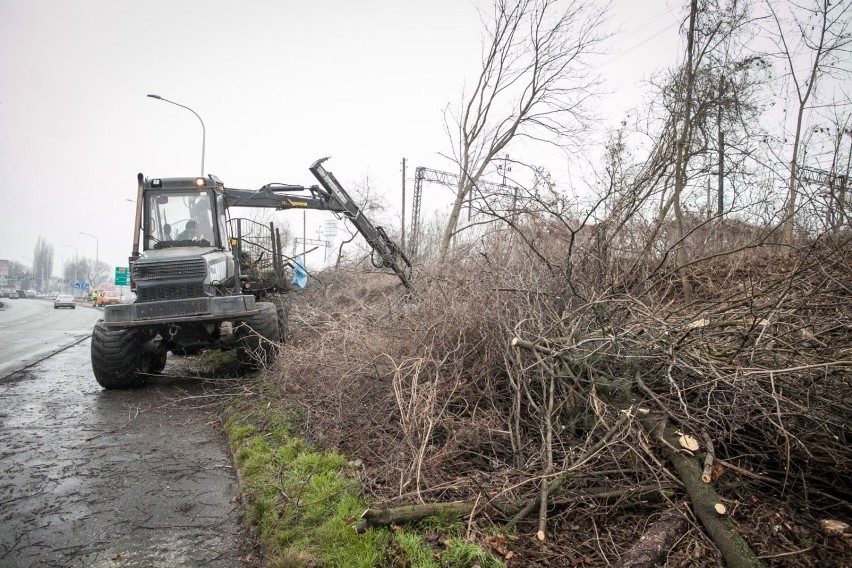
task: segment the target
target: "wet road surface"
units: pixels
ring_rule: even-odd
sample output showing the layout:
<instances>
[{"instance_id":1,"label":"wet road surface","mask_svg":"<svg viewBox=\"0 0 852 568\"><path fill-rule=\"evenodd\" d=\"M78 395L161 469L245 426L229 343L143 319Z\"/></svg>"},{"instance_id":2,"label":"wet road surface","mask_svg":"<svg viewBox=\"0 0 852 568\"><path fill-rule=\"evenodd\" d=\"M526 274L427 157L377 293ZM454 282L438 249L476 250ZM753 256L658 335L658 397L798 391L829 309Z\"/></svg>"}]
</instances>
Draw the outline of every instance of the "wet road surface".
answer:
<instances>
[{"instance_id":1,"label":"wet road surface","mask_svg":"<svg viewBox=\"0 0 852 568\"><path fill-rule=\"evenodd\" d=\"M215 408L202 406L198 397L208 393L208 387L201 381L171 377L167 375L138 390L105 392L94 382L89 359L90 342L85 340L0 381L0 567L28 566L159 567L185 566L240 567L245 553L245 535L240 527L235 476Z\"/></svg>"},{"instance_id":2,"label":"wet road surface","mask_svg":"<svg viewBox=\"0 0 852 568\"><path fill-rule=\"evenodd\" d=\"M95 322L102 316L102 310L93 308L87 303L79 303L75 309L64 308L54 309L52 300L38 299L21 299L13 300L3 299L4 307L0 308L0 379L29 366L48 356L90 336Z\"/></svg>"}]
</instances>

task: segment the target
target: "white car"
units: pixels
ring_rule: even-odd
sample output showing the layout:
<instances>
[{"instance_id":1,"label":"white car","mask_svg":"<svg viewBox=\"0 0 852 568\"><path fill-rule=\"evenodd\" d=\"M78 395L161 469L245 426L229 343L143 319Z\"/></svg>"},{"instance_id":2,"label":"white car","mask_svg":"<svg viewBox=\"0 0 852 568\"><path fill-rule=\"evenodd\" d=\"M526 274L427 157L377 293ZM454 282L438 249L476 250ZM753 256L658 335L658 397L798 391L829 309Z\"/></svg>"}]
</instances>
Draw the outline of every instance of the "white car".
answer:
<instances>
[{"instance_id":1,"label":"white car","mask_svg":"<svg viewBox=\"0 0 852 568\"><path fill-rule=\"evenodd\" d=\"M69 307L75 310L76 304L75 300L72 295L60 294L54 300L54 309L57 309L61 307Z\"/></svg>"}]
</instances>

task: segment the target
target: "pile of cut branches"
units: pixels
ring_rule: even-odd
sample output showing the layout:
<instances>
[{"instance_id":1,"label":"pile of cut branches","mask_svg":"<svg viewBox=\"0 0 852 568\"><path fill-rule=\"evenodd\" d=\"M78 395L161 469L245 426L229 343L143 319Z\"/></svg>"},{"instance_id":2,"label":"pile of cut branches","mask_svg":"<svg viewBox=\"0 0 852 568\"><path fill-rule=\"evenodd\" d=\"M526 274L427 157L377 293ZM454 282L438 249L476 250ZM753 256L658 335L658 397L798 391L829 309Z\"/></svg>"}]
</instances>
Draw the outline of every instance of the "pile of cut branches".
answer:
<instances>
[{"instance_id":1,"label":"pile of cut branches","mask_svg":"<svg viewBox=\"0 0 852 568\"><path fill-rule=\"evenodd\" d=\"M848 243L817 243L791 254L744 252L692 267L694 302L685 306L677 292L678 280L661 275L635 289L585 286L582 275L554 265L543 267L497 245L474 260L420 270L415 296L405 296L388 277L331 273L293 308L291 318L299 325L295 338L271 372L281 395L305 410L305 435L315 443L338 448L362 465L362 485L386 511L398 505L461 502L474 527L519 530L513 564L630 563L644 554L642 543L654 541L670 561L715 566L736 556L745 564L806 565L817 557L841 559L850 539L820 531L820 520L850 521L850 416L852 385L852 263Z\"/></svg>"}]
</instances>

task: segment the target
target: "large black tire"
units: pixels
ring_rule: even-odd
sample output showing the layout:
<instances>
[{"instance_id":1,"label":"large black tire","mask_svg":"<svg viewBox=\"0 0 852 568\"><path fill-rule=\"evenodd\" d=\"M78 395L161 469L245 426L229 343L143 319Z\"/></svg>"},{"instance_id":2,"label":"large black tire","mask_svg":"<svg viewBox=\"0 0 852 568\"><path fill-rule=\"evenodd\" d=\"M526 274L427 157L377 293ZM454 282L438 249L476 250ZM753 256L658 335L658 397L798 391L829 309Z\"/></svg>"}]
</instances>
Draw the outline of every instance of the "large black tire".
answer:
<instances>
[{"instance_id":1,"label":"large black tire","mask_svg":"<svg viewBox=\"0 0 852 568\"><path fill-rule=\"evenodd\" d=\"M236 330L237 339L236 344L237 359L242 366L249 369L257 369L268 363L275 351L275 347L280 341L280 335L278 323L278 315L275 305L270 302L258 302L256 305L260 312L239 325Z\"/></svg>"},{"instance_id":2,"label":"large black tire","mask_svg":"<svg viewBox=\"0 0 852 568\"><path fill-rule=\"evenodd\" d=\"M144 353L143 344L149 339L143 331L135 328L125 329L107 329L99 322L95 325L91 342L91 359L93 372L98 383L105 389L116 389L131 388L139 386L144 382L144 375L153 371L155 358L149 353Z\"/></svg>"}]
</instances>

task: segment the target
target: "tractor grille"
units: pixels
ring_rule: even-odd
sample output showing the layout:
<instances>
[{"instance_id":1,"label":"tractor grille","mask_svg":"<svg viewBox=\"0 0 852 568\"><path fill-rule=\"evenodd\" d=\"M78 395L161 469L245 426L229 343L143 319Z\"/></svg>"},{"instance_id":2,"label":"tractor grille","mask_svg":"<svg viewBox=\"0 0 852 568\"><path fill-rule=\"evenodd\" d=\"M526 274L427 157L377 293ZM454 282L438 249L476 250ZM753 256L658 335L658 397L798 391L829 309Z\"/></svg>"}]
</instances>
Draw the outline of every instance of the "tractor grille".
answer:
<instances>
[{"instance_id":1,"label":"tractor grille","mask_svg":"<svg viewBox=\"0 0 852 568\"><path fill-rule=\"evenodd\" d=\"M192 282L188 283L172 283L159 285L137 286L137 302L143 303L157 301L198 298L206 296L203 283Z\"/></svg>"},{"instance_id":2,"label":"tractor grille","mask_svg":"<svg viewBox=\"0 0 852 568\"><path fill-rule=\"evenodd\" d=\"M204 259L198 255L193 257L177 258L168 260L160 259L146 261L142 260L135 262L132 267L133 280L137 283L174 280L202 280L206 277L207 269Z\"/></svg>"},{"instance_id":3,"label":"tractor grille","mask_svg":"<svg viewBox=\"0 0 852 568\"><path fill-rule=\"evenodd\" d=\"M209 313L208 302L206 298L193 298L173 301L150 303L151 304L139 303L135 306L135 313L137 318L142 319L154 319L196 315Z\"/></svg>"},{"instance_id":4,"label":"tractor grille","mask_svg":"<svg viewBox=\"0 0 852 568\"><path fill-rule=\"evenodd\" d=\"M156 259L140 260L133 264L132 271L133 279L137 286L137 302L141 303L200 298L205 298L204 280L207 274L207 266L203 258L199 256L193 256L170 259Z\"/></svg>"}]
</instances>

